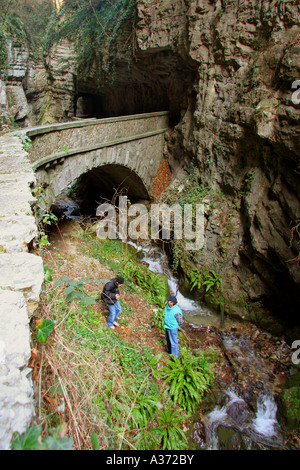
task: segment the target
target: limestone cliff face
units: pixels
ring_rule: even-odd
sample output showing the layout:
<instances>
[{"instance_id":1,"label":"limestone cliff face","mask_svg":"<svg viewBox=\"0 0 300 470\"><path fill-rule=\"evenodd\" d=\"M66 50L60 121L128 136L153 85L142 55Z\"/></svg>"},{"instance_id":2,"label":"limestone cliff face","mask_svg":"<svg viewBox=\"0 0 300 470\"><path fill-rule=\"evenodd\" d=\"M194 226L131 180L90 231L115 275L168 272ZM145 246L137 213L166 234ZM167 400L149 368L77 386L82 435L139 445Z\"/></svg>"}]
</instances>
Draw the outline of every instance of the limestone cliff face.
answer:
<instances>
[{"instance_id":1,"label":"limestone cliff face","mask_svg":"<svg viewBox=\"0 0 300 470\"><path fill-rule=\"evenodd\" d=\"M277 312L283 319L297 321L300 304L300 269L296 259L299 252L299 241L292 230L299 222L300 213L299 198L299 105L295 101L291 84L300 77L299 7L295 1L224 1L202 0L151 1L139 0L138 6L137 41L142 51L156 51L162 48L169 48L185 62L192 61L196 71L192 98L186 108L182 107L182 119L176 127L171 153L174 171L178 167L188 169L192 154L201 182L222 193L223 197L208 213L206 232L206 249L200 252L195 263L200 269L204 266L216 269L223 277L223 294L241 313L246 305L252 317L269 310Z\"/></svg>"},{"instance_id":2,"label":"limestone cliff face","mask_svg":"<svg viewBox=\"0 0 300 470\"><path fill-rule=\"evenodd\" d=\"M46 71L41 60L37 60L32 54L29 46L26 42L22 42L16 37L11 37L8 43L8 68L6 72L1 71L0 86L0 127L10 126L14 123L19 127L27 127L36 124L38 120L47 87L47 76Z\"/></svg>"},{"instance_id":3,"label":"limestone cliff face","mask_svg":"<svg viewBox=\"0 0 300 470\"><path fill-rule=\"evenodd\" d=\"M1 74L0 83L0 126L10 125L15 122L19 127L27 127L39 124L50 124L60 121L70 120L74 115L75 78L73 72L76 56L72 43L66 40L61 40L55 45L47 56L38 58L31 53L29 44L25 42L21 43L17 38L12 37L8 45L8 69L5 74Z\"/></svg>"},{"instance_id":4,"label":"limestone cliff face","mask_svg":"<svg viewBox=\"0 0 300 470\"><path fill-rule=\"evenodd\" d=\"M10 122L16 122L28 124L28 112L29 114L28 104L22 83L26 74L29 55L29 51L26 44L22 44L16 41L10 40L8 44L8 69L6 75L6 80L0 80L0 109L1 113L0 118L0 124L7 124Z\"/></svg>"},{"instance_id":5,"label":"limestone cliff face","mask_svg":"<svg viewBox=\"0 0 300 470\"><path fill-rule=\"evenodd\" d=\"M74 103L75 89L74 68L74 64L76 60L76 55L72 43L64 39L54 45L49 54L44 57L44 63L47 79L46 92L39 117L40 122L44 124L51 124L59 121L61 122L70 120L74 115Z\"/></svg>"}]
</instances>

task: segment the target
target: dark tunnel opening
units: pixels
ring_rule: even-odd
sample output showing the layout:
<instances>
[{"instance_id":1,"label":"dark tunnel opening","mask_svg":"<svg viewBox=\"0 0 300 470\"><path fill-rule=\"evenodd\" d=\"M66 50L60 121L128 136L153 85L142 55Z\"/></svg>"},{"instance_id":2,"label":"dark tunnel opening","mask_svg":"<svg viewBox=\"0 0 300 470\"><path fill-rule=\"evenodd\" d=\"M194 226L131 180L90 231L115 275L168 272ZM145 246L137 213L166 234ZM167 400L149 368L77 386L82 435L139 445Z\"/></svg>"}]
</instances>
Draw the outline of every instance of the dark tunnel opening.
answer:
<instances>
[{"instance_id":1,"label":"dark tunnel opening","mask_svg":"<svg viewBox=\"0 0 300 470\"><path fill-rule=\"evenodd\" d=\"M169 48L158 52L140 52L136 60L129 62L120 60L116 63L114 76L101 81L96 77L77 77L74 99L74 114L76 118L104 118L129 115L163 111L169 111L170 127L175 127L181 120L182 112L188 108L193 91L192 83L195 83L196 75L195 69L191 63L185 65Z\"/></svg>"},{"instance_id":2,"label":"dark tunnel opening","mask_svg":"<svg viewBox=\"0 0 300 470\"><path fill-rule=\"evenodd\" d=\"M175 127L180 121L180 110L176 109L170 110L171 107L167 97L163 92L159 93L144 89L142 86L136 87L124 86L124 88L118 88L118 90L111 89L102 94L80 93L75 97L75 117L80 119L93 118L99 119L113 117L164 111L169 111L170 115L169 122L171 127ZM143 99L143 95L147 95L147 99Z\"/></svg>"},{"instance_id":3,"label":"dark tunnel opening","mask_svg":"<svg viewBox=\"0 0 300 470\"><path fill-rule=\"evenodd\" d=\"M74 108L74 115L76 119L94 118L98 119L163 111L167 111L169 116L169 126L170 130L180 123L186 113L194 114L196 100L196 95L193 84L198 83L197 69L193 61L179 56L169 48L161 49L157 51L137 51L136 56L130 60L126 54L117 58L113 75L101 74L101 80L94 69L85 74L77 75L75 79ZM128 169L119 165L109 165L96 168L81 176L72 187L72 197L80 202L80 214L95 216L98 204L104 201L111 201L118 192L126 193L130 201L134 203L140 200L150 200L149 195L141 180L132 172Z\"/></svg>"},{"instance_id":4,"label":"dark tunnel opening","mask_svg":"<svg viewBox=\"0 0 300 470\"><path fill-rule=\"evenodd\" d=\"M118 195L125 195L130 203L142 202L149 202L150 198L148 192L139 176L134 172L128 168L117 164L115 165L106 165L95 168L82 175L68 188L61 194L53 204L50 211L60 219L87 217L95 217L97 208L101 204L105 202L112 203L118 206Z\"/></svg>"}]
</instances>

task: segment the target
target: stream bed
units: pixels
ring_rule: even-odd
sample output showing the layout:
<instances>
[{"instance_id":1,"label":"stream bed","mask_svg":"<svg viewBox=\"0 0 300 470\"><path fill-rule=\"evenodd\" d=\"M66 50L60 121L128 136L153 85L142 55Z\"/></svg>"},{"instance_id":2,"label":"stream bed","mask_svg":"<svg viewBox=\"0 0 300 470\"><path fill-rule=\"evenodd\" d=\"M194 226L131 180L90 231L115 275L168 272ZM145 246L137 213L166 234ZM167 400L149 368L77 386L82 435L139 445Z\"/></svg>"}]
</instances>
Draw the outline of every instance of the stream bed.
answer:
<instances>
[{"instance_id":1,"label":"stream bed","mask_svg":"<svg viewBox=\"0 0 300 470\"><path fill-rule=\"evenodd\" d=\"M222 384L222 380L218 382L218 390L214 392L211 402L205 411L201 410L195 415L192 429L192 440L198 449L209 450L263 450L267 449L278 450L285 450L289 448L285 434L278 422L277 417L278 407L276 399L279 391L279 381L284 379L285 373L267 365L254 346L253 337L259 341L258 337L270 339L270 335L261 332L252 328L250 336L243 323L226 317L224 324L220 325L220 315L180 291L178 281L171 272L167 258L163 251L156 245L143 250L142 262L148 265L151 271L167 275L170 293L176 296L186 324L195 332L214 336L229 364L232 373ZM284 341L273 340L275 347L284 349L284 358L289 354L289 349Z\"/></svg>"}]
</instances>

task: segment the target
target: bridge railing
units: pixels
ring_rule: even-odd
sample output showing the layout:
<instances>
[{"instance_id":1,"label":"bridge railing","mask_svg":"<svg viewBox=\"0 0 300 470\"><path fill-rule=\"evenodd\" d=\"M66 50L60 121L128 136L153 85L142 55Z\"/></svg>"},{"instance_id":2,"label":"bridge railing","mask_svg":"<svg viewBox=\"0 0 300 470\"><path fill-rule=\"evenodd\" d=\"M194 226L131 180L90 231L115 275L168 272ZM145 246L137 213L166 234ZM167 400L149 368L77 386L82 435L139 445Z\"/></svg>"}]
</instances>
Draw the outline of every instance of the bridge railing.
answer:
<instances>
[{"instance_id":1,"label":"bridge railing","mask_svg":"<svg viewBox=\"0 0 300 470\"><path fill-rule=\"evenodd\" d=\"M50 166L54 162L58 162L74 155L116 145L135 140L139 140L144 138L163 133L168 129L168 112L164 111L100 119L92 119L76 120L69 122L37 127L26 129L26 135L32 139L32 147L30 151L30 158L34 169Z\"/></svg>"}]
</instances>

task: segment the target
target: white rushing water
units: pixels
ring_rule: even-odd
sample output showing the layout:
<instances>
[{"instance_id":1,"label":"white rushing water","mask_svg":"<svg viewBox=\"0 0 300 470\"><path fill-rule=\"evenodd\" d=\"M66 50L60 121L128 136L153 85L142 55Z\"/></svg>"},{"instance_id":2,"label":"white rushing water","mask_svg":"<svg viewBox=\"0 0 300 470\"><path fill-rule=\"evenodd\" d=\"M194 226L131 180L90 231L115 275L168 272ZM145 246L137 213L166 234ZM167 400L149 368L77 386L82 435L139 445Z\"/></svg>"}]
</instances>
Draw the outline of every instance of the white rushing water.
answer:
<instances>
[{"instance_id":1,"label":"white rushing water","mask_svg":"<svg viewBox=\"0 0 300 470\"><path fill-rule=\"evenodd\" d=\"M170 295L176 295L178 302L178 306L182 309L184 320L189 323L195 326L212 326L221 327L220 322L220 314L215 312L189 296L188 293L183 293L180 289L178 279L173 274L169 266L169 262L168 258L162 249L156 245L152 245L146 242L138 246L136 243L131 240L127 240L127 243L142 253L141 261L146 263L151 271L155 273L165 274L167 276L170 293ZM235 326L236 322L232 319L226 318L226 326ZM126 243L126 240L121 240L125 243Z\"/></svg>"},{"instance_id":2,"label":"white rushing water","mask_svg":"<svg viewBox=\"0 0 300 470\"><path fill-rule=\"evenodd\" d=\"M275 436L277 433L278 424L276 419L277 409L277 405L274 398L271 394L263 394L258 397L256 418L253 421L253 426L255 431L262 435L270 437Z\"/></svg>"},{"instance_id":3,"label":"white rushing water","mask_svg":"<svg viewBox=\"0 0 300 470\"><path fill-rule=\"evenodd\" d=\"M239 441L236 448L240 448L241 442L249 448L274 449L282 449L284 447L278 423L276 419L277 407L274 397L267 392L263 392L258 396L256 413L250 411L245 401L232 390L227 390L227 403L221 407L218 406L206 416L204 421L206 441L205 446L207 450L218 450L223 447L219 439L218 430L222 428L233 431L237 434L244 437ZM244 421L240 419L242 409L249 410ZM234 408L237 411L233 412Z\"/></svg>"},{"instance_id":4,"label":"white rushing water","mask_svg":"<svg viewBox=\"0 0 300 470\"><path fill-rule=\"evenodd\" d=\"M195 314L205 316L212 316L212 314L209 310L202 307L200 303L183 295L179 288L179 284L177 279L173 275L169 267L169 261L163 250L156 246L138 247L132 242L128 242L138 250L143 250L143 257L141 261L146 263L151 271L155 273L165 274L167 276L170 293L170 295L175 295L177 298L178 304L181 309L184 313L191 314Z\"/></svg>"},{"instance_id":5,"label":"white rushing water","mask_svg":"<svg viewBox=\"0 0 300 470\"><path fill-rule=\"evenodd\" d=\"M229 415L228 411L232 405L237 402L242 402L243 400L238 397L234 391L228 390L227 393L229 400L227 404L221 407L217 407L211 412L206 416L205 423L206 445L207 449L214 450L219 450L219 443L217 433L217 431L220 425L230 426L232 420Z\"/></svg>"}]
</instances>

